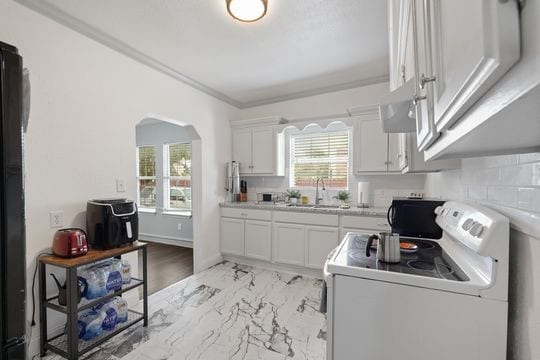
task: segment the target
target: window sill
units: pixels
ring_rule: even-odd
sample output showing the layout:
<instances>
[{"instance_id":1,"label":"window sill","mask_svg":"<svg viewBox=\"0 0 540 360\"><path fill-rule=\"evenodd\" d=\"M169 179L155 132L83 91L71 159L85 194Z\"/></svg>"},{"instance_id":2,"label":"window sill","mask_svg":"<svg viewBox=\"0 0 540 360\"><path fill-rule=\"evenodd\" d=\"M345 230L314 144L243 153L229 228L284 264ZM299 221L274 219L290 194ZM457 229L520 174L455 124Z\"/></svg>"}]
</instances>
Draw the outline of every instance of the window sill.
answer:
<instances>
[{"instance_id":1,"label":"window sill","mask_svg":"<svg viewBox=\"0 0 540 360\"><path fill-rule=\"evenodd\" d=\"M162 213L163 215L179 217L184 217L191 218L192 216L192 212L188 210L184 211L172 211L168 210L170 211L163 211Z\"/></svg>"},{"instance_id":2,"label":"window sill","mask_svg":"<svg viewBox=\"0 0 540 360\"><path fill-rule=\"evenodd\" d=\"M155 214L156 214L156 209L142 208L138 208L138 212L142 213Z\"/></svg>"}]
</instances>

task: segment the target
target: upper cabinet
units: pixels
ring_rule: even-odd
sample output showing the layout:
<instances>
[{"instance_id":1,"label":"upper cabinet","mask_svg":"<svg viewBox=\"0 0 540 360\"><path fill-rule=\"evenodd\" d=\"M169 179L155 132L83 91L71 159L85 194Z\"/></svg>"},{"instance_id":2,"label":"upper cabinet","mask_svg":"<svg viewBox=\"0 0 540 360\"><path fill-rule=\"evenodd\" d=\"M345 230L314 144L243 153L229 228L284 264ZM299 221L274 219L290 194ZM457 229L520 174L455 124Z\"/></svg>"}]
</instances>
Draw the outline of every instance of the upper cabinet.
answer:
<instances>
[{"instance_id":1,"label":"upper cabinet","mask_svg":"<svg viewBox=\"0 0 540 360\"><path fill-rule=\"evenodd\" d=\"M384 173L399 172L399 153L398 134L388 134L383 132L379 118L376 115L371 118L363 118L355 120L353 127L353 171L356 174L369 173Z\"/></svg>"},{"instance_id":2,"label":"upper cabinet","mask_svg":"<svg viewBox=\"0 0 540 360\"><path fill-rule=\"evenodd\" d=\"M413 133L400 133L399 136L399 153L398 157L399 161L399 168L402 173L418 173L437 172L443 170L457 169L461 167L461 159L434 160L430 161L425 161L423 152L418 151L416 137Z\"/></svg>"},{"instance_id":3,"label":"upper cabinet","mask_svg":"<svg viewBox=\"0 0 540 360\"><path fill-rule=\"evenodd\" d=\"M276 125L271 125L259 126L260 121L254 127L249 124L238 126L233 126L232 133L232 148L233 160L240 162L240 175L245 176L284 176L284 148L283 133L278 133Z\"/></svg>"},{"instance_id":4,"label":"upper cabinet","mask_svg":"<svg viewBox=\"0 0 540 360\"><path fill-rule=\"evenodd\" d=\"M450 127L516 63L520 56L519 27L517 5L516 1L478 0L454 0L450 1L433 0L429 1L414 1L418 6L422 5L424 11L426 32L430 32L431 48L432 73L419 72L418 81L421 87L427 81L433 81L433 116L437 131L441 132Z\"/></svg>"},{"instance_id":5,"label":"upper cabinet","mask_svg":"<svg viewBox=\"0 0 540 360\"><path fill-rule=\"evenodd\" d=\"M536 25L540 16L540 5L536 2L522 2L521 18L518 0L451 0L389 0L390 56L390 90L402 84L397 79L400 61L408 64L407 57L399 54L413 54L415 91L411 98L416 106L418 148L425 153L427 159L470 156L536 150L540 149L540 136L530 135L531 131L539 133L540 127L531 119L537 111L533 110L539 99L540 87L540 72L537 64L540 60L540 36ZM507 124L519 121L518 131L508 132L512 127ZM399 50L403 42L408 49Z\"/></svg>"},{"instance_id":6,"label":"upper cabinet","mask_svg":"<svg viewBox=\"0 0 540 360\"><path fill-rule=\"evenodd\" d=\"M390 90L393 91L402 86L409 80L414 77L414 61L413 44L414 38L412 8L412 0L392 0L388 2L388 13L389 39L390 49L389 53L390 57L390 67L389 78Z\"/></svg>"}]
</instances>

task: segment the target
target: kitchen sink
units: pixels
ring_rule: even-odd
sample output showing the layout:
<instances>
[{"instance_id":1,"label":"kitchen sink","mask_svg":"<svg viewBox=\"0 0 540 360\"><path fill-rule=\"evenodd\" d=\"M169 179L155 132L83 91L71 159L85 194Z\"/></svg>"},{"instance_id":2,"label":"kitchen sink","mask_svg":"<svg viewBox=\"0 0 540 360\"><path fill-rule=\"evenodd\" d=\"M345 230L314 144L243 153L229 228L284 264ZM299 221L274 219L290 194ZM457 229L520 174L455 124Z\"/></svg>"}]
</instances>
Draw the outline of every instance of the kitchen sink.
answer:
<instances>
[{"instance_id":1,"label":"kitchen sink","mask_svg":"<svg viewBox=\"0 0 540 360\"><path fill-rule=\"evenodd\" d=\"M319 209L340 209L340 206L338 205L325 205L305 204L287 204L288 207L306 208Z\"/></svg>"}]
</instances>

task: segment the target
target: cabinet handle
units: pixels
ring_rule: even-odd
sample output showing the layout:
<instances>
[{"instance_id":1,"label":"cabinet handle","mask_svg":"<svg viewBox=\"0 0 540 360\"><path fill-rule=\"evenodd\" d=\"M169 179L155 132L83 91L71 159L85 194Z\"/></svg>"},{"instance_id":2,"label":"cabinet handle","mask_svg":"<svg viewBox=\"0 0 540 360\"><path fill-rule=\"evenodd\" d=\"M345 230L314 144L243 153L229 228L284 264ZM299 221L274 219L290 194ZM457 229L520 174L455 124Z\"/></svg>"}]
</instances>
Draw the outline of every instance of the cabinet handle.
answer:
<instances>
[{"instance_id":1,"label":"cabinet handle","mask_svg":"<svg viewBox=\"0 0 540 360\"><path fill-rule=\"evenodd\" d=\"M423 73L420 78L420 80L419 84L421 89L425 89L424 88L426 84L426 83L431 82L435 82L436 80L436 76L426 77Z\"/></svg>"},{"instance_id":2,"label":"cabinet handle","mask_svg":"<svg viewBox=\"0 0 540 360\"><path fill-rule=\"evenodd\" d=\"M414 95L413 100L413 104L416 106L417 105L419 101L424 100L428 99L427 98L427 96L422 96Z\"/></svg>"},{"instance_id":3,"label":"cabinet handle","mask_svg":"<svg viewBox=\"0 0 540 360\"><path fill-rule=\"evenodd\" d=\"M241 213L241 216L247 216L247 213Z\"/></svg>"}]
</instances>

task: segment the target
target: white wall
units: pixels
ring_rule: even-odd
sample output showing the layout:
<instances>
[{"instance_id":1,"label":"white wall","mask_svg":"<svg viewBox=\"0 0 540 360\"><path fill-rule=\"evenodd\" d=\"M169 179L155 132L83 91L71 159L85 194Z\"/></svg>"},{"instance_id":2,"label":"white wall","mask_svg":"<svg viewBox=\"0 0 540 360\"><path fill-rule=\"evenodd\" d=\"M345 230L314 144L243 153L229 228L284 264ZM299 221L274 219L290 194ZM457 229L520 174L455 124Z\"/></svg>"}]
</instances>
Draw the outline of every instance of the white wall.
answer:
<instances>
[{"instance_id":1,"label":"white wall","mask_svg":"<svg viewBox=\"0 0 540 360\"><path fill-rule=\"evenodd\" d=\"M377 104L381 97L389 93L388 83L382 83L340 91L250 108L241 110L240 119L249 119L272 116L278 116L290 119L316 118L331 115L347 114L347 109L356 106ZM418 191L424 189L425 176L416 174L408 175L372 175L354 176L351 170L349 177L349 190L353 204L357 203L357 182L362 181L370 182L370 203L379 205L386 204L393 195L400 196L413 190ZM288 164L288 155L286 151L286 177L245 177L248 183L248 200L256 200L256 192L284 192L289 187ZM308 196L312 203L315 197L315 191L311 189L303 189L302 194ZM331 198L338 192L333 190L325 194L325 202L338 202Z\"/></svg>"},{"instance_id":2,"label":"white wall","mask_svg":"<svg viewBox=\"0 0 540 360\"><path fill-rule=\"evenodd\" d=\"M462 170L450 171L428 175L426 179L426 190L428 194L445 198L477 202L489 206L509 217L512 228L510 242L509 330L509 340L508 359L514 360L531 359L540 359L540 289L540 153L529 154L463 159Z\"/></svg>"},{"instance_id":3,"label":"white wall","mask_svg":"<svg viewBox=\"0 0 540 360\"><path fill-rule=\"evenodd\" d=\"M203 172L201 176L202 195L200 223L201 231L195 234L196 271L219 260L219 215L218 200L224 198L222 188L224 163L230 159L230 134L229 119L238 118L238 110L193 89L99 44L11 1L0 1L0 40L18 47L24 59L24 65L30 69L32 88L32 104L29 127L25 140L27 243L27 279L30 284L36 254L50 247L54 230L49 227L49 210L63 210L65 226L84 226L86 201L91 198L119 196L115 190L115 179L125 179L128 192L120 194L135 199L135 125L150 113L162 115L194 126L201 138ZM37 326L33 332L30 354L36 352Z\"/></svg>"}]
</instances>

